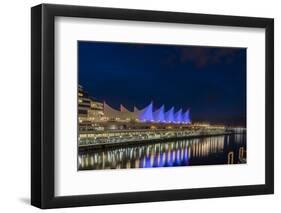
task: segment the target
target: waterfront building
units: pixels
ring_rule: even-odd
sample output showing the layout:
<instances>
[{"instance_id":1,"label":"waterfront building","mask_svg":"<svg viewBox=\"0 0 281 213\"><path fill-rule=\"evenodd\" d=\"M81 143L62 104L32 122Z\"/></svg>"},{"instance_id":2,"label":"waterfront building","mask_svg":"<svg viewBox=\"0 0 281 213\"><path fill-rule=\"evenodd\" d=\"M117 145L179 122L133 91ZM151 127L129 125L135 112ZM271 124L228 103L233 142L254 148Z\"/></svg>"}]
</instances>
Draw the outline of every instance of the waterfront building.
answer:
<instances>
[{"instance_id":1,"label":"waterfront building","mask_svg":"<svg viewBox=\"0 0 281 213\"><path fill-rule=\"evenodd\" d=\"M179 110L175 113L174 120L175 123L183 123L183 121L182 116L183 118L182 113L182 109Z\"/></svg>"},{"instance_id":2,"label":"waterfront building","mask_svg":"<svg viewBox=\"0 0 281 213\"><path fill-rule=\"evenodd\" d=\"M137 113L131 112L121 105L120 108L122 108L122 110L117 110L108 105L105 101L103 104L103 109L104 115L106 120L113 121L119 121L128 122L132 120L136 120L137 116L135 114Z\"/></svg>"},{"instance_id":3,"label":"waterfront building","mask_svg":"<svg viewBox=\"0 0 281 213\"><path fill-rule=\"evenodd\" d=\"M182 108L175 112L175 108L171 107L168 111L165 112L165 108L163 104L160 108L154 110L153 102L152 102L142 109L138 109L137 107L134 107L133 111L128 110L125 106L121 104L119 110L115 109L105 102L100 102L89 96L87 92L83 90L83 87L79 85L78 92L78 105L79 123L84 124L89 124L91 125L104 122L114 122L127 123L131 122L140 123L146 123L169 124L190 124L190 113L188 109L184 114Z\"/></svg>"},{"instance_id":4,"label":"waterfront building","mask_svg":"<svg viewBox=\"0 0 281 213\"><path fill-rule=\"evenodd\" d=\"M163 104L160 108L153 113L154 120L155 122L159 122L160 123L165 122L165 115L164 111L165 109Z\"/></svg>"},{"instance_id":5,"label":"waterfront building","mask_svg":"<svg viewBox=\"0 0 281 213\"><path fill-rule=\"evenodd\" d=\"M182 116L183 122L183 123L188 124L191 122L190 115L190 110L188 109L185 113L184 112Z\"/></svg>"},{"instance_id":6,"label":"waterfront building","mask_svg":"<svg viewBox=\"0 0 281 213\"><path fill-rule=\"evenodd\" d=\"M80 84L78 87L78 115L79 123L87 123L95 121L95 122L100 121L104 120L103 103L99 102L93 98L89 96L87 92L83 90L83 88Z\"/></svg>"},{"instance_id":7,"label":"waterfront building","mask_svg":"<svg viewBox=\"0 0 281 213\"><path fill-rule=\"evenodd\" d=\"M144 108L140 110L135 107L133 112L130 111L122 105L120 106L120 110L117 110L113 108L106 103L104 102L103 106L104 106L103 112L106 119L106 120L113 121L117 121L128 122L132 121L143 122L162 123L181 124L189 124L190 122L190 117L189 110L187 110L184 114L181 108L176 112L174 112L174 107L171 107L166 113L164 110L164 105L163 105L158 109L154 111L153 108L153 104L152 102Z\"/></svg>"},{"instance_id":8,"label":"waterfront building","mask_svg":"<svg viewBox=\"0 0 281 213\"><path fill-rule=\"evenodd\" d=\"M84 91L82 86L79 85L78 88L78 113L79 123L80 123L84 122L88 120L88 110L89 110L91 105L91 101L87 92Z\"/></svg>"},{"instance_id":9,"label":"waterfront building","mask_svg":"<svg viewBox=\"0 0 281 213\"><path fill-rule=\"evenodd\" d=\"M90 100L90 108L88 110L88 120L90 121L94 121L99 122L105 120L104 116L103 107L103 103L99 102L95 100L91 97Z\"/></svg>"},{"instance_id":10,"label":"waterfront building","mask_svg":"<svg viewBox=\"0 0 281 213\"><path fill-rule=\"evenodd\" d=\"M165 111L165 122L168 123L173 123L174 121L174 107L170 108L166 113Z\"/></svg>"},{"instance_id":11,"label":"waterfront building","mask_svg":"<svg viewBox=\"0 0 281 213\"><path fill-rule=\"evenodd\" d=\"M152 101L149 105L142 110L139 111L135 113L135 116L137 116L137 119L143 122L154 122L153 113L153 105Z\"/></svg>"}]
</instances>

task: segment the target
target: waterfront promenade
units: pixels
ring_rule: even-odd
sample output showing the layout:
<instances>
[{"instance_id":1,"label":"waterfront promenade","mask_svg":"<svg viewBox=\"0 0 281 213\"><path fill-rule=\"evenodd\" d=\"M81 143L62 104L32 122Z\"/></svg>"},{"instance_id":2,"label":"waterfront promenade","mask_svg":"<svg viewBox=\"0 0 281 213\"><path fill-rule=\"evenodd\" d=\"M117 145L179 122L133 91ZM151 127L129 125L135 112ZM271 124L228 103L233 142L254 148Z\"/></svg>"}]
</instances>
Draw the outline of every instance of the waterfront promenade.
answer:
<instances>
[{"instance_id":1,"label":"waterfront promenade","mask_svg":"<svg viewBox=\"0 0 281 213\"><path fill-rule=\"evenodd\" d=\"M172 139L179 139L195 137L222 135L229 134L233 133L233 131L222 128L212 128L210 129L199 129L195 130L187 129L149 129L127 130L118 130L96 131L81 131L79 135L79 149L96 148L109 147L127 145L146 143L151 142L166 141Z\"/></svg>"}]
</instances>

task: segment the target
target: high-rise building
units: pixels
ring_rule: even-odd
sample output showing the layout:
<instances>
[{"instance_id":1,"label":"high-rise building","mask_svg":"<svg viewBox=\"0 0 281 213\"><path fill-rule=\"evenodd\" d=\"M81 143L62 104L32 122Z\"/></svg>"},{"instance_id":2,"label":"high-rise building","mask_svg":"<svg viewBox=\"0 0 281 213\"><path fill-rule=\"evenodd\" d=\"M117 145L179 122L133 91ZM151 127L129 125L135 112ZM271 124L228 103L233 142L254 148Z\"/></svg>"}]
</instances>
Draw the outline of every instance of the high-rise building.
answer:
<instances>
[{"instance_id":1,"label":"high-rise building","mask_svg":"<svg viewBox=\"0 0 281 213\"><path fill-rule=\"evenodd\" d=\"M90 105L91 101L87 93L87 92L84 91L82 86L79 85L78 88L78 114L79 122L82 123L83 121L87 121L88 115L88 110L90 109Z\"/></svg>"},{"instance_id":2,"label":"high-rise building","mask_svg":"<svg viewBox=\"0 0 281 213\"><path fill-rule=\"evenodd\" d=\"M78 113L79 123L88 122L96 121L94 122L100 121L102 120L104 116L103 109L103 103L97 101L90 97L86 91L84 91L82 86L80 85L79 84L78 91Z\"/></svg>"},{"instance_id":3,"label":"high-rise building","mask_svg":"<svg viewBox=\"0 0 281 213\"><path fill-rule=\"evenodd\" d=\"M103 103L99 102L95 100L91 97L90 98L90 108L88 110L88 119L91 121L97 121L95 122L103 121L105 119L104 116L103 107L104 109Z\"/></svg>"}]
</instances>

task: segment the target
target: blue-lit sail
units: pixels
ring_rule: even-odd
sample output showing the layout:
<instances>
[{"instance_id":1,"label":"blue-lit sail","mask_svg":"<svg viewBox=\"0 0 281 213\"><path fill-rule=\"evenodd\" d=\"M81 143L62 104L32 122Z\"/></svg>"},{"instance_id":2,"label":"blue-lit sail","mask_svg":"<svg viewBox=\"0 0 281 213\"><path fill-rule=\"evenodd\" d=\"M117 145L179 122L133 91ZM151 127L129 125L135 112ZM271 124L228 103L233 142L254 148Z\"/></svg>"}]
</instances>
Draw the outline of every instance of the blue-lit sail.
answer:
<instances>
[{"instance_id":1,"label":"blue-lit sail","mask_svg":"<svg viewBox=\"0 0 281 213\"><path fill-rule=\"evenodd\" d=\"M165 121L164 106L163 104L159 109L154 112L153 113L154 121L157 122L163 122Z\"/></svg>"},{"instance_id":2,"label":"blue-lit sail","mask_svg":"<svg viewBox=\"0 0 281 213\"><path fill-rule=\"evenodd\" d=\"M183 122L182 113L182 109L181 109L176 112L174 117L176 117L174 119L176 123L182 123Z\"/></svg>"},{"instance_id":3,"label":"blue-lit sail","mask_svg":"<svg viewBox=\"0 0 281 213\"><path fill-rule=\"evenodd\" d=\"M103 108L103 112L105 117L109 119L114 119L122 121L124 120L129 121L129 120L146 122L167 123L188 124L191 122L190 116L190 112L189 108L186 112L183 113L181 108L176 112L174 112L174 107L172 107L167 111L165 113L165 109L164 105L163 105L155 111L153 111L153 104L152 102L147 106L141 110L135 107L133 112L129 111L126 107L121 104L120 106L120 110L117 110L111 107L107 104L104 101Z\"/></svg>"},{"instance_id":4,"label":"blue-lit sail","mask_svg":"<svg viewBox=\"0 0 281 213\"><path fill-rule=\"evenodd\" d=\"M153 118L153 105L152 101L149 105L142 110L141 111L139 115L139 120L144 121L154 121Z\"/></svg>"},{"instance_id":5,"label":"blue-lit sail","mask_svg":"<svg viewBox=\"0 0 281 213\"><path fill-rule=\"evenodd\" d=\"M187 124L191 123L190 122L190 112L188 109L183 115L183 122Z\"/></svg>"},{"instance_id":6,"label":"blue-lit sail","mask_svg":"<svg viewBox=\"0 0 281 213\"><path fill-rule=\"evenodd\" d=\"M172 123L170 122L174 122L174 107L171 108L171 109L164 113L166 114L164 115L165 117L165 122Z\"/></svg>"}]
</instances>

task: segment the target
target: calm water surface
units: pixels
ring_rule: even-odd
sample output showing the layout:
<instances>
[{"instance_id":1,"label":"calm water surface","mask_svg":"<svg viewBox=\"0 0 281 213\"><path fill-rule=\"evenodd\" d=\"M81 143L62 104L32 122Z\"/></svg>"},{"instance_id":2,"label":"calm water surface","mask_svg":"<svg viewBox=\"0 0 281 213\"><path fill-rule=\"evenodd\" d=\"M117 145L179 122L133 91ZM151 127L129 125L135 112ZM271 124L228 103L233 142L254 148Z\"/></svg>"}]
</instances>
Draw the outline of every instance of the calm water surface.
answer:
<instances>
[{"instance_id":1,"label":"calm water surface","mask_svg":"<svg viewBox=\"0 0 281 213\"><path fill-rule=\"evenodd\" d=\"M154 143L143 145L128 146L124 147L99 149L91 151L83 152L79 153L78 160L78 169L83 170L119 169L132 168L141 168L164 167L187 166L204 165L235 164L246 163L246 134L230 134L232 135L217 136L213 136L189 139L175 140L159 143Z\"/></svg>"}]
</instances>

